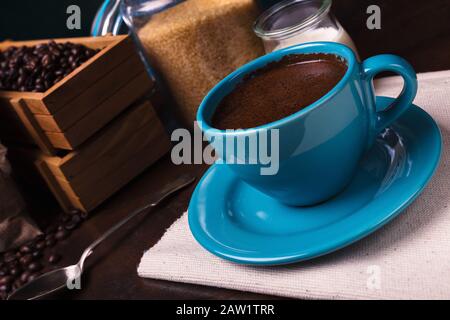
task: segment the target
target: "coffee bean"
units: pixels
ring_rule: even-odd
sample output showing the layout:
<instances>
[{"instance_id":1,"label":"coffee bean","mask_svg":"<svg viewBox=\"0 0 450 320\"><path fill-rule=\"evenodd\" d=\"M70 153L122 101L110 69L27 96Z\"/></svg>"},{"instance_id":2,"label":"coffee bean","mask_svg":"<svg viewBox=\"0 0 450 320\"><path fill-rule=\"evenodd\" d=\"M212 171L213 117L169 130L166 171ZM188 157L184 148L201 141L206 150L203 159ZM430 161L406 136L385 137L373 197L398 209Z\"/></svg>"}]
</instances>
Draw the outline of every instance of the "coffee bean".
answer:
<instances>
[{"instance_id":1,"label":"coffee bean","mask_svg":"<svg viewBox=\"0 0 450 320\"><path fill-rule=\"evenodd\" d=\"M97 53L99 50L91 49L79 44L75 45L71 42L54 44L51 42L44 43L29 47L11 47L0 52L0 90L13 90L39 92L43 92L61 80L77 67Z\"/></svg>"},{"instance_id":2,"label":"coffee bean","mask_svg":"<svg viewBox=\"0 0 450 320\"><path fill-rule=\"evenodd\" d=\"M28 271L24 271L20 276L20 278L19 278L21 283L24 284L28 282L29 278L29 276L32 274Z\"/></svg>"},{"instance_id":3,"label":"coffee bean","mask_svg":"<svg viewBox=\"0 0 450 320\"><path fill-rule=\"evenodd\" d=\"M4 276L9 274L9 270L5 267L1 269L0 270L0 277Z\"/></svg>"},{"instance_id":4,"label":"coffee bean","mask_svg":"<svg viewBox=\"0 0 450 320\"><path fill-rule=\"evenodd\" d=\"M45 245L48 247L52 247L56 244L56 240L54 238L50 238L52 239L49 239L45 241Z\"/></svg>"},{"instance_id":5,"label":"coffee bean","mask_svg":"<svg viewBox=\"0 0 450 320\"><path fill-rule=\"evenodd\" d=\"M32 281L41 275L41 273L38 272L30 274L28 278L28 282L31 282Z\"/></svg>"},{"instance_id":6,"label":"coffee bean","mask_svg":"<svg viewBox=\"0 0 450 320\"><path fill-rule=\"evenodd\" d=\"M9 262L16 260L17 256L16 258L15 252L11 251L4 253L4 262L8 263Z\"/></svg>"},{"instance_id":7,"label":"coffee bean","mask_svg":"<svg viewBox=\"0 0 450 320\"><path fill-rule=\"evenodd\" d=\"M33 251L32 255L33 259L37 259L41 257L42 256L42 252L40 250L36 250L34 251Z\"/></svg>"},{"instance_id":8,"label":"coffee bean","mask_svg":"<svg viewBox=\"0 0 450 320\"><path fill-rule=\"evenodd\" d=\"M72 230L76 228L77 228L81 221L81 220L80 216L76 214L71 217L70 221L66 222L65 225L64 224L66 230Z\"/></svg>"},{"instance_id":9,"label":"coffee bean","mask_svg":"<svg viewBox=\"0 0 450 320\"><path fill-rule=\"evenodd\" d=\"M20 279L18 279L14 281L12 285L12 291L14 291L20 288L22 284L21 283Z\"/></svg>"},{"instance_id":10,"label":"coffee bean","mask_svg":"<svg viewBox=\"0 0 450 320\"><path fill-rule=\"evenodd\" d=\"M18 265L17 267L11 268L10 271L10 275L16 277L20 275L22 271L22 270Z\"/></svg>"},{"instance_id":11,"label":"coffee bean","mask_svg":"<svg viewBox=\"0 0 450 320\"><path fill-rule=\"evenodd\" d=\"M75 208L71 208L69 211L69 214L72 215L78 215L82 212L80 210Z\"/></svg>"},{"instance_id":12,"label":"coffee bean","mask_svg":"<svg viewBox=\"0 0 450 320\"><path fill-rule=\"evenodd\" d=\"M52 240L56 237L55 236L53 233L49 233L51 234L47 234L45 237L45 240Z\"/></svg>"},{"instance_id":13,"label":"coffee bean","mask_svg":"<svg viewBox=\"0 0 450 320\"><path fill-rule=\"evenodd\" d=\"M5 285L0 285L0 292L9 293L11 291L11 287L10 285L4 284Z\"/></svg>"},{"instance_id":14,"label":"coffee bean","mask_svg":"<svg viewBox=\"0 0 450 320\"><path fill-rule=\"evenodd\" d=\"M20 262L22 266L27 267L34 259L33 255L32 254L28 254L23 256L19 259L19 263Z\"/></svg>"},{"instance_id":15,"label":"coffee bean","mask_svg":"<svg viewBox=\"0 0 450 320\"><path fill-rule=\"evenodd\" d=\"M41 263L36 261L37 262L33 262L29 264L27 269L32 272L40 271L42 268L42 267Z\"/></svg>"},{"instance_id":16,"label":"coffee bean","mask_svg":"<svg viewBox=\"0 0 450 320\"><path fill-rule=\"evenodd\" d=\"M13 282L15 278L13 277L15 276L8 275L6 276L4 276L0 278L0 285L9 284Z\"/></svg>"},{"instance_id":17,"label":"coffee bean","mask_svg":"<svg viewBox=\"0 0 450 320\"><path fill-rule=\"evenodd\" d=\"M46 241L42 240L44 241L38 241L40 242L36 243L35 247L37 250L41 250L45 248L46 246Z\"/></svg>"},{"instance_id":18,"label":"coffee bean","mask_svg":"<svg viewBox=\"0 0 450 320\"><path fill-rule=\"evenodd\" d=\"M62 229L63 230L59 230L56 234L55 237L57 240L61 240L66 239L69 235L70 234L68 230Z\"/></svg>"},{"instance_id":19,"label":"coffee bean","mask_svg":"<svg viewBox=\"0 0 450 320\"><path fill-rule=\"evenodd\" d=\"M25 245L21 246L19 250L20 250L21 253L26 254L31 252L32 250L30 246L28 245Z\"/></svg>"},{"instance_id":20,"label":"coffee bean","mask_svg":"<svg viewBox=\"0 0 450 320\"><path fill-rule=\"evenodd\" d=\"M58 263L61 258L60 254L54 253L49 256L48 261L50 264L54 264Z\"/></svg>"}]
</instances>

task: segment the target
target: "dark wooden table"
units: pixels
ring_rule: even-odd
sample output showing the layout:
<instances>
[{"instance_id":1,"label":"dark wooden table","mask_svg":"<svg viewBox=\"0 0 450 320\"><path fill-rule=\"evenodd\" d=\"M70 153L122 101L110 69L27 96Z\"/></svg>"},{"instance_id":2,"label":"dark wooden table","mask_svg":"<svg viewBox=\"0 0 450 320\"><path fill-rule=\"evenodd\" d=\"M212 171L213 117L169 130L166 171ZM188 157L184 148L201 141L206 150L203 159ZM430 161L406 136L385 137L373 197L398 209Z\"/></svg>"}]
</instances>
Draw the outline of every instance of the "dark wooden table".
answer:
<instances>
[{"instance_id":1,"label":"dark wooden table","mask_svg":"<svg viewBox=\"0 0 450 320\"><path fill-rule=\"evenodd\" d=\"M141 278L137 274L137 266L144 251L148 249L158 241L166 229L185 211L195 184L193 184L147 215L140 216L103 243L87 261L88 272L82 279L82 290L65 291L54 295L50 298L77 299L237 299L270 298L270 297L230 290ZM58 244L55 250L64 254L64 260L58 264L62 265L76 263L85 247L86 247L113 224L132 211L149 202L155 192L164 184L174 179L181 173L189 172L200 178L207 166L176 166L171 163L169 154L167 155L115 196L93 213L91 217L66 240Z\"/></svg>"},{"instance_id":2,"label":"dark wooden table","mask_svg":"<svg viewBox=\"0 0 450 320\"><path fill-rule=\"evenodd\" d=\"M89 260L89 271L83 279L82 289L58 294L54 298L83 299L236 299L271 298L266 296L223 289L139 278L136 269L143 252L156 243L166 230L186 209L193 188L191 186L145 217L139 218L101 246ZM403 56L409 60L418 72L450 69L450 1L443 0L412 1L408 0L384 1L362 0L334 0L333 10L338 18L354 39L362 58L381 53L395 53ZM191 172L200 178L206 166L174 166L167 155L92 214L92 217L73 233L71 237L60 245L59 250L64 251L65 259L62 264L76 262L84 248L93 240L114 223L134 209L148 202L152 195L161 185L170 181L182 172ZM382 26L381 30L367 30L366 25L366 8L372 4L377 4L381 7Z\"/></svg>"}]
</instances>

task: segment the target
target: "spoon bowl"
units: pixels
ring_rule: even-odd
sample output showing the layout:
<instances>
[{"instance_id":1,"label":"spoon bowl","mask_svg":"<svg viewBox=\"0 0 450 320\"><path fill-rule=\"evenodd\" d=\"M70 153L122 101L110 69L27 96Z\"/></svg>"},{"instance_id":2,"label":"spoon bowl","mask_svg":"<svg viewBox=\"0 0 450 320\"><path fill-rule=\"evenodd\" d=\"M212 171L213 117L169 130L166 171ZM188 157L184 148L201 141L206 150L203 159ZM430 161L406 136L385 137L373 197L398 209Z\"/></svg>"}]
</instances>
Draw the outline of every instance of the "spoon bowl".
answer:
<instances>
[{"instance_id":1,"label":"spoon bowl","mask_svg":"<svg viewBox=\"0 0 450 320\"><path fill-rule=\"evenodd\" d=\"M81 276L82 271L78 265L72 265L67 267L56 269L41 275L15 291L8 297L8 300L24 300L26 299L33 300L54 292L70 285L73 281Z\"/></svg>"}]
</instances>

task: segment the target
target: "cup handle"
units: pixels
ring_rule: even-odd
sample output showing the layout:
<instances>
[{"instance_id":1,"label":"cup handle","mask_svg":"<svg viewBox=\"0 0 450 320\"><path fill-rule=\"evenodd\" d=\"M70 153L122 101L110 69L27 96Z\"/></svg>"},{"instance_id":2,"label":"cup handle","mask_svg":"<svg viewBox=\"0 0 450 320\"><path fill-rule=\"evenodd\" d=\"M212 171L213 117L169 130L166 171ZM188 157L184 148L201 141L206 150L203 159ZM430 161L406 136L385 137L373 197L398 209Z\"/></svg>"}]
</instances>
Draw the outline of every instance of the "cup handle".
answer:
<instances>
[{"instance_id":1,"label":"cup handle","mask_svg":"<svg viewBox=\"0 0 450 320\"><path fill-rule=\"evenodd\" d=\"M417 79L415 71L409 63L401 57L389 54L382 54L366 59L362 64L362 71L364 75L364 79L369 83L374 98L375 96L373 85L373 79L376 74L385 71L391 71L399 74L404 79L404 85L402 91L398 97L389 106L375 104L375 119L374 128L375 134L377 134L390 125L404 112L405 112L412 103L417 93Z\"/></svg>"}]
</instances>

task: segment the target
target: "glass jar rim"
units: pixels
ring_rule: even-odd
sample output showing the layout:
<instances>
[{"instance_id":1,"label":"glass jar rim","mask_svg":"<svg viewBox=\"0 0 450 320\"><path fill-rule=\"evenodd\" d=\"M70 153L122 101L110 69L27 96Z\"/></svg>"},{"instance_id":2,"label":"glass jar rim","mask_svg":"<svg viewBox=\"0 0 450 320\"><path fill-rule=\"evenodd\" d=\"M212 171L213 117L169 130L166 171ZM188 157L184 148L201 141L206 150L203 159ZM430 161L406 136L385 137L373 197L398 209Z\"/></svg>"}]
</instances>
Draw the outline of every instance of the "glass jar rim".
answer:
<instances>
[{"instance_id":1,"label":"glass jar rim","mask_svg":"<svg viewBox=\"0 0 450 320\"><path fill-rule=\"evenodd\" d=\"M285 0L271 7L265 11L258 17L253 26L253 30L259 37L264 38L279 38L291 35L291 34L314 25L321 20L324 16L328 14L332 4L332 0L320 0L321 4L317 11L293 25L283 28L273 30L269 30L263 27L269 18L290 6L304 2L304 3L309 2L314 0Z\"/></svg>"}]
</instances>

